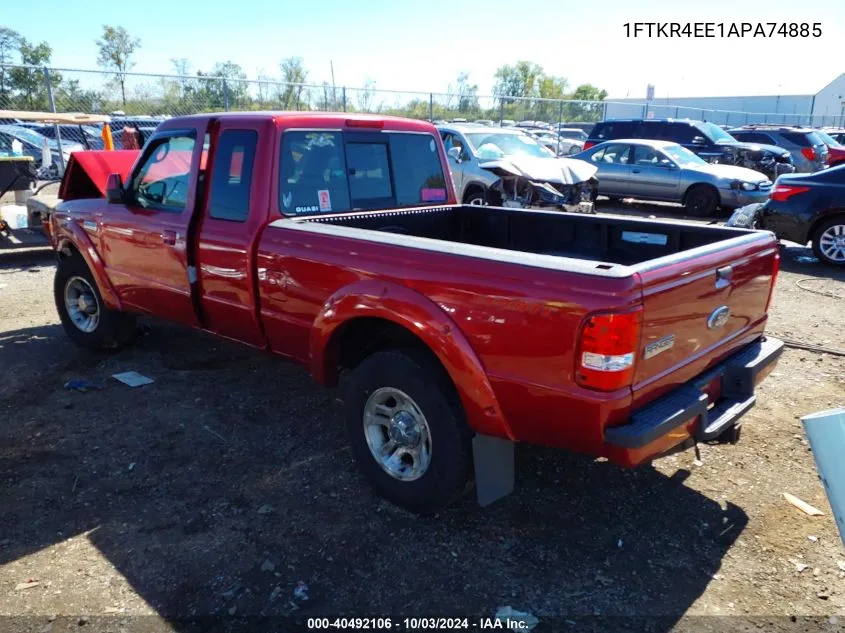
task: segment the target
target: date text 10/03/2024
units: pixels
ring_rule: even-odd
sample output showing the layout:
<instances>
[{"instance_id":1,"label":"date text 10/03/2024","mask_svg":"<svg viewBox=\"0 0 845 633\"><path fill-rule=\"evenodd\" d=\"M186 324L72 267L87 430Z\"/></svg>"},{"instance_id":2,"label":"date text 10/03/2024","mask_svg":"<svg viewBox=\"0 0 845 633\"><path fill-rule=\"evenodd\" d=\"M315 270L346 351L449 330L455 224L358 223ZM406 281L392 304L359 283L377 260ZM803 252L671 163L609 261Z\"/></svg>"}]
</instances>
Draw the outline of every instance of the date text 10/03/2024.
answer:
<instances>
[{"instance_id":1,"label":"date text 10/03/2024","mask_svg":"<svg viewBox=\"0 0 845 633\"><path fill-rule=\"evenodd\" d=\"M476 619L464 618L429 618L425 617L396 619L384 617L372 618L352 618L308 618L307 623L308 630L383 630L430 631L461 630L508 630L513 631L530 630L531 625L521 618L498 617L494 618L484 617Z\"/></svg>"},{"instance_id":2,"label":"date text 10/03/2024","mask_svg":"<svg viewBox=\"0 0 845 633\"><path fill-rule=\"evenodd\" d=\"M637 22L622 24L627 38L643 37L648 38L742 38L746 37L757 38L817 38L822 36L821 23L779 23L763 22L753 23L743 22L739 23L691 22L686 23L672 22Z\"/></svg>"}]
</instances>

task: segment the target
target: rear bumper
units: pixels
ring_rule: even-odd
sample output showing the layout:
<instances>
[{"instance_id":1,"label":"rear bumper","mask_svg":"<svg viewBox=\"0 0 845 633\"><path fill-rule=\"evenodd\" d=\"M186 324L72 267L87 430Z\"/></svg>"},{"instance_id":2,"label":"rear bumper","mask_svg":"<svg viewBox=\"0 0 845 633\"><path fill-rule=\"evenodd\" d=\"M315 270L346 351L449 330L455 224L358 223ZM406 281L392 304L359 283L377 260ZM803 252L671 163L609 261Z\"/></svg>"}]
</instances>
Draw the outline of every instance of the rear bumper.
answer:
<instances>
[{"instance_id":1,"label":"rear bumper","mask_svg":"<svg viewBox=\"0 0 845 633\"><path fill-rule=\"evenodd\" d=\"M633 414L629 424L605 429L605 440L612 460L628 466L634 466L659 456L673 447L691 440L706 441L714 439L731 428L739 425L741 417L753 407L756 401L755 388L774 367L785 347L782 341L769 337L764 337L750 344L718 365ZM708 393L713 384L718 384L719 401L711 403Z\"/></svg>"}]
</instances>

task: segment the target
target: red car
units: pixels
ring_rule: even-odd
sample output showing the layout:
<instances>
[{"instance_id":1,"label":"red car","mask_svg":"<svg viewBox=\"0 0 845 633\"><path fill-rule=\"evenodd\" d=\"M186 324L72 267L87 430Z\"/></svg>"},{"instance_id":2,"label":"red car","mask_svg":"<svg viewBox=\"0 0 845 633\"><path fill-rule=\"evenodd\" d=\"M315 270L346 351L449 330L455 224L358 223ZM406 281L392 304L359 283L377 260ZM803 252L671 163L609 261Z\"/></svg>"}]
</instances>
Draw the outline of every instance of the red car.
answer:
<instances>
[{"instance_id":1,"label":"red car","mask_svg":"<svg viewBox=\"0 0 845 633\"><path fill-rule=\"evenodd\" d=\"M211 332L304 365L320 384L343 387L347 433L360 468L381 495L415 512L434 513L465 491L475 472L482 504L508 493L513 484L513 442L537 443L606 457L629 468L701 441L738 439L740 418L755 403L754 387L774 366L783 344L763 334L779 259L777 240L767 232L519 209L456 205L445 152L435 127L425 122L378 116L314 113L231 113L172 118L162 124L140 152L76 152L59 194L65 200L48 220L51 240L60 257L54 284L57 309L68 335L82 347L113 350L131 341L136 315L150 314Z\"/></svg>"},{"instance_id":2,"label":"red car","mask_svg":"<svg viewBox=\"0 0 845 633\"><path fill-rule=\"evenodd\" d=\"M816 130L816 134L820 137L827 147L828 149L827 165L831 167L845 164L845 147L826 132L822 130Z\"/></svg>"}]
</instances>

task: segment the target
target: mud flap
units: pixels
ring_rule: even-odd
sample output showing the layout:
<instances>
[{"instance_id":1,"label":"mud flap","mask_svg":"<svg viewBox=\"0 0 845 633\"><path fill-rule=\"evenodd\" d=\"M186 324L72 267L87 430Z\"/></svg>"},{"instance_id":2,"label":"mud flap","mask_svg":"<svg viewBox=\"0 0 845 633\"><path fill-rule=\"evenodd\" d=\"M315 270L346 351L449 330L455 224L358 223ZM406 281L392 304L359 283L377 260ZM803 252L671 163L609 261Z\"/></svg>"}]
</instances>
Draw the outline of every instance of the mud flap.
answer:
<instances>
[{"instance_id":1,"label":"mud flap","mask_svg":"<svg viewBox=\"0 0 845 633\"><path fill-rule=\"evenodd\" d=\"M513 442L495 437L476 434L472 442L475 478L476 482L477 499L480 506L485 507L508 495L513 491L515 484L515 448Z\"/></svg>"}]
</instances>

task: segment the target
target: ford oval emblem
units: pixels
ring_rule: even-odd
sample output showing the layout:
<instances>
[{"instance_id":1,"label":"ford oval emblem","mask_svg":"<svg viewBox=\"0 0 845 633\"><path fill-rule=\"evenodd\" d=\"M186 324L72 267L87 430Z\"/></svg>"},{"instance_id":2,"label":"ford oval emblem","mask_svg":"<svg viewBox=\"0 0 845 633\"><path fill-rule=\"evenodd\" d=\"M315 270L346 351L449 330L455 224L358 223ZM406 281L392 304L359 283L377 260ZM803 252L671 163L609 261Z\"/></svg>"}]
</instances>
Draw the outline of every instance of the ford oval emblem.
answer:
<instances>
[{"instance_id":1,"label":"ford oval emblem","mask_svg":"<svg viewBox=\"0 0 845 633\"><path fill-rule=\"evenodd\" d=\"M721 306L712 311L707 320L707 327L710 329L717 329L723 327L727 322L730 315L730 309L726 306Z\"/></svg>"}]
</instances>

